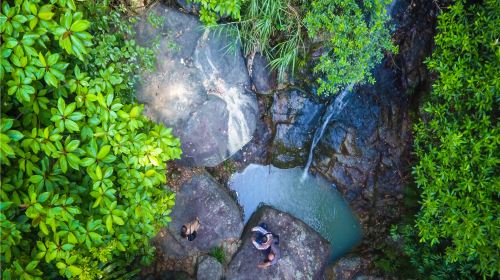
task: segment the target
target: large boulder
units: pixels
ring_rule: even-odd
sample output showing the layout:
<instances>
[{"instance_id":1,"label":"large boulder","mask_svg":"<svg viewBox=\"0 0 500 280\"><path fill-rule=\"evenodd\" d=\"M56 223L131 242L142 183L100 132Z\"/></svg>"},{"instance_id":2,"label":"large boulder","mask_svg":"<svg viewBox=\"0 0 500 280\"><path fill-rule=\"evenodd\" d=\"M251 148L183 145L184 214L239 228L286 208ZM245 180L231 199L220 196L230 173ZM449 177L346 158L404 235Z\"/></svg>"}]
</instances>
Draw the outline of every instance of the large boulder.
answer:
<instances>
[{"instance_id":1,"label":"large boulder","mask_svg":"<svg viewBox=\"0 0 500 280\"><path fill-rule=\"evenodd\" d=\"M324 110L325 106L323 103L312 101L312 95L295 90L288 90L279 92L275 94L273 104L271 109L275 132L273 143L272 156L272 164L281 168L288 168L306 164L309 150L314 133L318 126L320 117Z\"/></svg>"},{"instance_id":2,"label":"large boulder","mask_svg":"<svg viewBox=\"0 0 500 280\"><path fill-rule=\"evenodd\" d=\"M303 222L286 213L277 210L267 206L260 208L251 218L247 224L243 238L242 245L237 253L229 265L225 278L229 280L262 279L317 279L321 276L329 258L331 247L330 243L311 228ZM272 266L267 269L258 268L257 265L264 260L263 252L256 250L251 242L251 233L250 229L262 222L267 224L270 230L280 237L281 258L276 265Z\"/></svg>"},{"instance_id":3,"label":"large boulder","mask_svg":"<svg viewBox=\"0 0 500 280\"><path fill-rule=\"evenodd\" d=\"M204 28L197 18L159 4L150 11L166 18L163 25L155 29L145 20L137 25L137 39L140 44L147 44L159 37L160 47L156 52L156 71L145 75L143 80L138 87L137 95L138 101L145 104L145 114L155 121L173 128L173 133L181 139L183 154L181 161L188 166L216 166L236 152L251 140L256 124L258 109L255 95L250 89L251 82L240 49L236 48L237 52L227 52L226 48L232 40L223 33L210 32Z\"/></svg>"},{"instance_id":4,"label":"large boulder","mask_svg":"<svg viewBox=\"0 0 500 280\"><path fill-rule=\"evenodd\" d=\"M176 193L176 203L170 214L172 221L167 228L162 229L153 241L159 258L156 270L179 270L193 274L199 256L209 254L214 247L233 248L230 244L237 243L243 230L242 214L238 205L226 189L220 186L207 172L194 176L181 187L180 191ZM192 242L180 237L180 230L183 224L194 220L197 216L200 220L201 224L196 237ZM231 250L225 250L226 255L230 258L235 249Z\"/></svg>"},{"instance_id":5,"label":"large boulder","mask_svg":"<svg viewBox=\"0 0 500 280\"><path fill-rule=\"evenodd\" d=\"M213 257L209 256L203 256L205 257L201 257L198 263L197 272L197 280L221 280L223 277L224 268L223 268L222 264Z\"/></svg>"}]
</instances>

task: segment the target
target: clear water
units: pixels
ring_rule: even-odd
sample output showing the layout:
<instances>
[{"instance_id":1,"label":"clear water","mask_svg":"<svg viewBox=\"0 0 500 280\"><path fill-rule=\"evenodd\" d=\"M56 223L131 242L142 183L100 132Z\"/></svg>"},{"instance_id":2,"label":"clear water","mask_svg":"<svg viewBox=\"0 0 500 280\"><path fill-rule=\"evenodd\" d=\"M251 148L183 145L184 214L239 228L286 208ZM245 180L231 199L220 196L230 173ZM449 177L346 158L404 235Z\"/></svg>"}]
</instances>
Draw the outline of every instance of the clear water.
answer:
<instances>
[{"instance_id":1,"label":"clear water","mask_svg":"<svg viewBox=\"0 0 500 280\"><path fill-rule=\"evenodd\" d=\"M338 191L335 190L333 185L320 177L308 176L302 180L303 170L299 168L287 169L280 169L273 166L250 165L243 172L233 175L230 181L230 188L236 191L240 205L244 207L244 218L245 224L261 203L266 204L288 213L300 219L313 228L332 244L331 262L345 254L357 244L362 239L362 232L358 221L347 204Z\"/></svg>"}]
</instances>

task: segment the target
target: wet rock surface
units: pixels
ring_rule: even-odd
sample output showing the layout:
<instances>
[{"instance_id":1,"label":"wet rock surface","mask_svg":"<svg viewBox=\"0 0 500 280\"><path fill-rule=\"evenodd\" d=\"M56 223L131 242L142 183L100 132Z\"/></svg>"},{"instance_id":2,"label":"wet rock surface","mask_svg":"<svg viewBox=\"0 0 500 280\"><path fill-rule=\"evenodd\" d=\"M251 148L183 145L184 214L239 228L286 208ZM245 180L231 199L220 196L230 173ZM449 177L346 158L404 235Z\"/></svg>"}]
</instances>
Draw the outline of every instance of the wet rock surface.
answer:
<instances>
[{"instance_id":1,"label":"wet rock surface","mask_svg":"<svg viewBox=\"0 0 500 280\"><path fill-rule=\"evenodd\" d=\"M288 90L275 93L273 103L271 110L275 133L272 145L272 164L281 168L288 168L303 165L306 163L313 135L319 124L319 120L325 108L324 104L313 101L308 94L297 90Z\"/></svg>"},{"instance_id":2,"label":"wet rock surface","mask_svg":"<svg viewBox=\"0 0 500 280\"><path fill-rule=\"evenodd\" d=\"M264 206L257 211L248 222L242 239L243 243L233 259L230 263L226 275L226 279L253 279L318 279L322 274L330 253L330 244L316 232L304 223L288 214L274 209L270 207ZM264 260L264 254L256 249L251 242L251 228L263 222L266 223L271 231L278 235L280 240L279 244L281 251L281 258L277 264L267 269L261 269L256 266Z\"/></svg>"},{"instance_id":3,"label":"wet rock surface","mask_svg":"<svg viewBox=\"0 0 500 280\"><path fill-rule=\"evenodd\" d=\"M269 163L273 137L273 128L272 117L268 110L272 105L272 95L257 95L260 116L258 118L255 131L251 141L230 158L237 164L239 170L243 169L250 164L253 163L265 165Z\"/></svg>"},{"instance_id":4,"label":"wet rock surface","mask_svg":"<svg viewBox=\"0 0 500 280\"><path fill-rule=\"evenodd\" d=\"M338 117L330 122L315 152L315 158L316 168L340 189L365 224L365 231L369 230L366 223L369 213L375 195L382 195L384 190L387 189L386 196L401 193L403 188L401 174L410 145L411 126L407 111L403 109L404 103L404 98L393 85L396 78L391 71L387 71L383 68L378 68L376 76L377 81L375 85L363 87L353 91L347 98L346 105Z\"/></svg>"},{"instance_id":5,"label":"wet rock surface","mask_svg":"<svg viewBox=\"0 0 500 280\"><path fill-rule=\"evenodd\" d=\"M195 16L187 15L158 3L150 12L163 16L165 20L163 25L156 29L144 22L137 25L138 43L145 44L159 36L160 46L156 53L157 57L156 71L146 75L138 90L137 97L140 103L145 103L145 114L155 121L173 128L173 133L181 139L183 153L181 162L189 166L215 166L232 155L251 140L255 128L258 111L257 101L254 93L250 91L251 82L241 52L234 54L225 52L224 48L230 40L224 34L220 35L203 30L203 26Z\"/></svg>"}]
</instances>

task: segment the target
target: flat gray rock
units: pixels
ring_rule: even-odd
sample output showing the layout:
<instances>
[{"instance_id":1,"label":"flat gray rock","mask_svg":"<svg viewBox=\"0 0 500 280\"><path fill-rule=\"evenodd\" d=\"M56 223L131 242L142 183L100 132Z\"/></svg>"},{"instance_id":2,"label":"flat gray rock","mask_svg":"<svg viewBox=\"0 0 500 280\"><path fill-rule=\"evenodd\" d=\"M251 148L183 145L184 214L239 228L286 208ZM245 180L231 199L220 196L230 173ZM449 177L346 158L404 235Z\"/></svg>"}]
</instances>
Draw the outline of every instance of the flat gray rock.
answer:
<instances>
[{"instance_id":1,"label":"flat gray rock","mask_svg":"<svg viewBox=\"0 0 500 280\"><path fill-rule=\"evenodd\" d=\"M236 240L240 238L243 228L243 224L241 212L238 205L225 189L216 182L206 173L202 174L196 175L189 181L182 186L180 191L176 195L176 199L175 204L170 215L172 220L167 229L159 234L155 239L155 245L166 258L174 257L181 258L198 253L208 253L215 247L220 247L225 240ZM195 219L197 216L200 220L201 225L197 233L197 237L192 241L188 241L180 236L180 230L183 224L187 223Z\"/></svg>"},{"instance_id":2,"label":"flat gray rock","mask_svg":"<svg viewBox=\"0 0 500 280\"><path fill-rule=\"evenodd\" d=\"M181 162L189 166L216 166L236 152L251 140L255 128L258 108L255 94L249 90L251 83L240 48L236 53L227 52L226 48L231 41L224 33L208 32L195 16L187 15L158 3L150 12L165 17L163 25L154 30L145 20L137 25L137 41L144 46L157 38L160 40L160 46L156 53L157 60L156 71L145 75L137 90L137 100L145 105L145 114L153 120L173 128L173 133L181 139L183 153Z\"/></svg>"},{"instance_id":3,"label":"flat gray rock","mask_svg":"<svg viewBox=\"0 0 500 280\"><path fill-rule=\"evenodd\" d=\"M226 278L230 280L279 279L317 279L321 277L328 260L331 251L331 244L327 241L311 228L301 221L288 214L267 206L263 206L252 217L246 226L242 245L229 265ZM265 259L262 252L255 249L251 242L251 234L250 229L262 222L266 223L271 231L279 236L280 241L281 257L277 264L267 269L261 269L256 266Z\"/></svg>"}]
</instances>

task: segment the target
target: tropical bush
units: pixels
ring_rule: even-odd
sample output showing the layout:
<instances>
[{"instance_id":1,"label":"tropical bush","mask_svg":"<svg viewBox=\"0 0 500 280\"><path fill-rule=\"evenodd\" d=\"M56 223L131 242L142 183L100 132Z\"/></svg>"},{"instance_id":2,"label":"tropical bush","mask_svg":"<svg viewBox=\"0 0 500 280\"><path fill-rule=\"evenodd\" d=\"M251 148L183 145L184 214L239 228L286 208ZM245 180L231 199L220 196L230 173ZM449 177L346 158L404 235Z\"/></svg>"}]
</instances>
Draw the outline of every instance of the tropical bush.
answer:
<instances>
[{"instance_id":1,"label":"tropical bush","mask_svg":"<svg viewBox=\"0 0 500 280\"><path fill-rule=\"evenodd\" d=\"M200 18L205 24L210 25L215 25L220 16L228 16L239 21L240 17L241 4L247 0L188 0L188 2L196 3L200 5Z\"/></svg>"},{"instance_id":2,"label":"tropical bush","mask_svg":"<svg viewBox=\"0 0 500 280\"><path fill-rule=\"evenodd\" d=\"M112 6L109 0L101 0L99 1L88 1L83 3L82 8L93 24L89 27L89 31L94 37L94 43L93 47L89 49L88 63L82 66L82 69L89 74L93 81L97 83L100 88L113 90L116 95L126 102L135 102L135 85L143 71L154 69L154 53L153 49L158 45L152 44L147 48L139 45L134 41L135 31L132 25L137 22L137 17L133 16L129 16L125 13L126 9L122 6ZM153 12L149 19L153 19ZM159 24L153 24L154 27Z\"/></svg>"},{"instance_id":3,"label":"tropical bush","mask_svg":"<svg viewBox=\"0 0 500 280\"><path fill-rule=\"evenodd\" d=\"M381 249L382 255L375 263L383 271L399 279L430 279L434 280L451 279L479 279L480 277L474 270L472 264L464 260L460 260L456 262L448 262L446 258L444 250L448 244L444 242L436 246L427 246L419 243L419 236L418 231L415 231L414 224L402 224L391 229L391 238L394 243L384 244ZM393 244L401 244L399 247Z\"/></svg>"},{"instance_id":4,"label":"tropical bush","mask_svg":"<svg viewBox=\"0 0 500 280\"><path fill-rule=\"evenodd\" d=\"M371 72L376 65L380 63L383 57L383 51L397 52L397 48L392 45L390 30L387 25L389 18L386 8L393 0L372 0L368 1L342 0L315 0L310 3L307 14L304 19L304 23L310 38L325 38L322 42L327 51L320 57L320 61L314 66L314 71L320 75L318 94L335 93L351 84L362 84L366 82L375 83Z\"/></svg>"},{"instance_id":5,"label":"tropical bush","mask_svg":"<svg viewBox=\"0 0 500 280\"><path fill-rule=\"evenodd\" d=\"M499 274L500 266L500 219L500 206L499 201L500 195L499 160L498 156L500 137L498 118L500 79L500 55L498 41L500 21L500 13L497 0L471 1L459 0L439 16L438 25L438 33L435 38L436 47L432 56L428 63L429 68L440 74L434 85L432 93L423 107L426 117L415 126L415 150L418 162L413 171L416 182L421 191L421 210L417 216L416 222L421 246L428 246L438 251L447 264L464 263L470 264L473 269L484 277L492 277Z\"/></svg>"},{"instance_id":6,"label":"tropical bush","mask_svg":"<svg viewBox=\"0 0 500 280\"><path fill-rule=\"evenodd\" d=\"M333 94L350 85L374 81L371 71L383 59L383 51L397 52L396 47L392 45L388 23L389 18L386 8L392 0L372 0L368 1L342 0L317 0L311 1L289 0L249 0L242 3L241 14L237 13L236 22L221 25L236 28L236 35L240 38L245 54L250 54L254 52L261 52L269 58L271 67L278 70L279 78L283 79L288 72L294 73L298 65L304 66L311 57L310 52L316 52L316 46L321 44L322 54L314 67L314 72L319 76L318 83L318 94ZM207 24L213 24L215 19L206 20L202 14L201 19ZM305 45L306 40L315 43Z\"/></svg>"},{"instance_id":7,"label":"tropical bush","mask_svg":"<svg viewBox=\"0 0 500 280\"><path fill-rule=\"evenodd\" d=\"M90 49L97 46L102 51L113 46L123 50L124 46L116 42L108 45L103 37L93 44L93 36L87 31L96 29L84 16L85 8L71 0L43 0L37 1L3 1L0 19L2 36L0 78L1 101L0 144L1 181L0 197L1 265L3 279L48 279L61 277L87 279L105 278L111 275L109 271L119 271L140 257L146 263L154 252L148 240L169 221L168 215L174 202L174 195L159 187L166 182L166 161L180 157L179 140L171 135L171 130L151 122L141 114L142 105L123 103L118 96L124 92L131 92L129 78L136 74L136 68L129 68L131 74L120 72L138 55L137 49L132 46L129 54L114 52L120 59L100 62L98 54Z\"/></svg>"}]
</instances>

